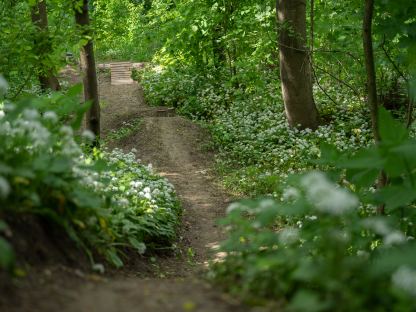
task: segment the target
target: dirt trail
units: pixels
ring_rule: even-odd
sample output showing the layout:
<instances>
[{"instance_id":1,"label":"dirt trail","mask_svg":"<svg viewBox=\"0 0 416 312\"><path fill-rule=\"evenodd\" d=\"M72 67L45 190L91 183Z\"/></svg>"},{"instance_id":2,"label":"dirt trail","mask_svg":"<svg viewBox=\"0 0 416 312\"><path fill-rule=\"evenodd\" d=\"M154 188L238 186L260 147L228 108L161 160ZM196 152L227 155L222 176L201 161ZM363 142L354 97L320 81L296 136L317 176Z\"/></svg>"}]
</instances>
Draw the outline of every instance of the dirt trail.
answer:
<instances>
[{"instance_id":1,"label":"dirt trail","mask_svg":"<svg viewBox=\"0 0 416 312\"><path fill-rule=\"evenodd\" d=\"M100 95L104 105L102 112L102 125L104 136L110 131L121 127L124 123L138 118L142 119L141 129L127 138L111 143L111 147L117 147L129 151L133 148L137 149L137 156L145 164L152 163L156 171L168 178L175 187L184 208L183 222L178 243L181 252L163 257L157 257L154 264L142 259L128 264L125 270L113 272L103 277L59 266L38 269L31 282L21 285L18 304L7 311L54 312L131 312L135 311L164 312L197 311L206 312L247 311L247 309L212 287L203 280L202 275L208 261L217 256L214 248L223 236L215 221L223 215L229 199L215 184L211 175L213 155L201 148L208 139L207 133L186 119L179 117L162 117L159 109L145 106L142 90L137 84L112 86L108 77L100 76Z\"/></svg>"},{"instance_id":2,"label":"dirt trail","mask_svg":"<svg viewBox=\"0 0 416 312\"><path fill-rule=\"evenodd\" d=\"M114 277L103 283L88 283L79 290L76 301L60 310L67 311L98 311L102 312L131 311L247 311L228 297L213 289L201 279L200 274L209 260L216 256L214 248L223 235L216 224L217 219L223 215L227 204L227 198L215 185L209 174L211 168L213 155L201 149L202 142L206 142L207 134L188 120L180 117L155 117L161 114L160 109L145 106L142 90L137 84L131 85L111 86L108 78L102 77L100 83L101 100L106 103L102 113L102 122L104 135L111 129L117 129L126 121L142 117L142 123L140 131L111 145L128 151L134 148L138 150L137 155L145 164L151 163L156 171L168 178L175 187L184 207L183 224L180 234L181 238L179 244L183 250L181 255L159 259L160 263L157 273L165 278L155 277L145 278L135 277L134 269L130 268L130 276Z\"/></svg>"}]
</instances>

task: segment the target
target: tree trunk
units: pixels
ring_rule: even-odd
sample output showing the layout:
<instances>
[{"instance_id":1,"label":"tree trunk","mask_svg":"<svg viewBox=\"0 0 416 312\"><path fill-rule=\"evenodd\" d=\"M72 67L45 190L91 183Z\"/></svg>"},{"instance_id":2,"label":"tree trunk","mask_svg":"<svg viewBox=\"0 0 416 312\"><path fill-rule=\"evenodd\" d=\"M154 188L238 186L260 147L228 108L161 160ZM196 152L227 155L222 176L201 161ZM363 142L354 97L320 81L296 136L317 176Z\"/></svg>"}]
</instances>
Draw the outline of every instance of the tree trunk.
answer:
<instances>
[{"instance_id":1,"label":"tree trunk","mask_svg":"<svg viewBox=\"0 0 416 312\"><path fill-rule=\"evenodd\" d=\"M290 126L295 127L315 129L318 125L319 114L315 105L313 97L310 61L308 50L306 46L306 0L277 0L277 16L279 27L280 70L282 89L282 94L286 113Z\"/></svg>"},{"instance_id":2,"label":"tree trunk","mask_svg":"<svg viewBox=\"0 0 416 312\"><path fill-rule=\"evenodd\" d=\"M45 60L49 54L53 52L53 48L50 41L48 27L47 7L46 0L39 0L31 9L31 16L32 22L36 28L37 32L35 36L35 47L37 55L40 57L39 70L38 77L42 91L43 90L51 89L56 91L60 89L60 85L58 80L54 73L52 66L47 64L47 60Z\"/></svg>"},{"instance_id":3,"label":"tree trunk","mask_svg":"<svg viewBox=\"0 0 416 312\"><path fill-rule=\"evenodd\" d=\"M374 7L374 0L365 0L365 7L363 25L363 42L365 62L367 77L367 102L371 113L372 129L374 137L376 142L380 142L380 137L378 127L378 105L377 92L376 75L375 68L373 47L372 32L372 23Z\"/></svg>"},{"instance_id":4,"label":"tree trunk","mask_svg":"<svg viewBox=\"0 0 416 312\"><path fill-rule=\"evenodd\" d=\"M212 46L214 63L214 67L218 69L219 68L223 67L226 61L226 56L224 44L222 41L223 32L223 28L221 24L219 24L214 27L213 31L212 40Z\"/></svg>"},{"instance_id":5,"label":"tree trunk","mask_svg":"<svg viewBox=\"0 0 416 312\"><path fill-rule=\"evenodd\" d=\"M374 9L374 0L365 0L365 6L363 24L363 41L364 53L367 77L367 100L371 115L372 127L374 138L377 144L381 141L378 122L378 109L377 88L373 46L372 31L372 25ZM380 174L377 185L379 189L385 187L387 184L388 178L383 170ZM381 214L385 214L385 205L380 205L377 211Z\"/></svg>"},{"instance_id":6,"label":"tree trunk","mask_svg":"<svg viewBox=\"0 0 416 312\"><path fill-rule=\"evenodd\" d=\"M79 8L75 7L75 16L76 22L82 29L82 36L89 38L87 43L81 48L80 55L80 64L83 75L84 93L85 101L91 101L91 107L87 113L86 120L86 127L93 132L96 137L94 144L94 146L98 146L100 137L100 112L97 77L95 63L93 42L91 38L92 36L90 29L90 23L88 5L88 0L82 0L82 6Z\"/></svg>"}]
</instances>

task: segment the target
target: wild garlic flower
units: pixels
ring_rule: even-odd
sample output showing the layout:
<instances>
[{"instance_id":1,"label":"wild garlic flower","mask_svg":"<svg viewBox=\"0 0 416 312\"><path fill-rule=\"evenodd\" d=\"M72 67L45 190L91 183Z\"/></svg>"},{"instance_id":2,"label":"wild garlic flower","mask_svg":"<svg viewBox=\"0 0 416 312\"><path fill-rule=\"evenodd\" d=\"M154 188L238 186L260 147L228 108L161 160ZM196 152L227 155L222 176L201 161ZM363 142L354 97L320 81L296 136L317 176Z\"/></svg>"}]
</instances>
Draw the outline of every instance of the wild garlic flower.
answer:
<instances>
[{"instance_id":1,"label":"wild garlic flower","mask_svg":"<svg viewBox=\"0 0 416 312\"><path fill-rule=\"evenodd\" d=\"M416 270L408 267L409 266L403 266L396 270L395 272L392 276L392 282L394 286L398 288L412 296L416 297Z\"/></svg>"},{"instance_id":2,"label":"wild garlic flower","mask_svg":"<svg viewBox=\"0 0 416 312\"><path fill-rule=\"evenodd\" d=\"M317 171L314 171L304 176L301 181L301 186L305 189L308 200L312 203L315 208L319 211L335 215L341 215L358 207L359 203L358 198L350 192L341 188L331 181L322 173Z\"/></svg>"}]
</instances>

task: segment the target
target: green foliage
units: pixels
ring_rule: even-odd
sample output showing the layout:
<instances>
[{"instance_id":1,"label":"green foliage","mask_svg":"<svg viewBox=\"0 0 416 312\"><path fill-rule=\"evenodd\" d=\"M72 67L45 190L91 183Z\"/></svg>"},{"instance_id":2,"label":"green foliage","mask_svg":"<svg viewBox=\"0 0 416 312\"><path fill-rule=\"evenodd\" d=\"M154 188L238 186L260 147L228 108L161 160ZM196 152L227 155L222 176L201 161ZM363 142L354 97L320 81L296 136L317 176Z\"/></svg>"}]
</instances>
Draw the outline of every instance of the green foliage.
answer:
<instances>
[{"instance_id":1,"label":"green foliage","mask_svg":"<svg viewBox=\"0 0 416 312\"><path fill-rule=\"evenodd\" d=\"M175 237L180 209L172 185L152 172L151 168L142 165L137 162L133 153L126 154L118 150L110 151L95 151L91 154L83 153L84 143L88 144L93 137L91 133L85 131L80 138L74 134L86 108L78 104L76 89L70 90L66 96L55 94L50 97L22 99L16 103L5 102L0 113L0 139L2 143L0 147L0 217L4 215L33 214L48 220L65 231L70 238L92 258L93 253L97 252L103 256L112 264L118 267L123 265L122 256L125 249L133 249L142 255L148 247L170 246ZM11 248L4 238L0 237L1 267L10 267L13 259ZM0 232L4 231L4 224L0 222Z\"/></svg>"},{"instance_id":2,"label":"green foliage","mask_svg":"<svg viewBox=\"0 0 416 312\"><path fill-rule=\"evenodd\" d=\"M139 128L142 123L142 119L138 118L133 120L128 122L128 121L123 122L122 127L116 130L112 130L106 137L104 141L105 143L109 143L109 142L121 140L128 137L136 132Z\"/></svg>"},{"instance_id":3,"label":"green foliage","mask_svg":"<svg viewBox=\"0 0 416 312\"><path fill-rule=\"evenodd\" d=\"M237 76L241 84L237 90L231 83L217 82L215 72L200 76L194 70L186 69L173 70L170 66L165 69L158 67L146 71L141 80L148 102L153 105L162 105L175 106L179 112L193 119L202 119L210 131L216 148L219 152L218 166L221 172L226 178L225 184L233 191L248 195L273 194L275 176L283 178L288 174L305 170L314 166L309 160L320 157L319 147L324 142L335 145L339 150L357 149L373 142L366 109L359 103L351 101L351 93L339 94L337 88L328 88L327 92L344 106L337 107L316 87L314 96L320 104L321 116L329 121L320 126L317 131L291 129L287 124L280 93L276 86L271 72L266 72L260 77L256 77L263 83L258 83L249 76L245 78L248 72L241 70Z\"/></svg>"},{"instance_id":4,"label":"green foliage","mask_svg":"<svg viewBox=\"0 0 416 312\"><path fill-rule=\"evenodd\" d=\"M13 267L14 261L14 253L12 248L10 245L4 238L0 237L0 268L10 269ZM0 234L2 234L9 230L7 225L4 221L0 220ZM0 181L0 183L5 183L5 181Z\"/></svg>"},{"instance_id":5,"label":"green foliage","mask_svg":"<svg viewBox=\"0 0 416 312\"><path fill-rule=\"evenodd\" d=\"M332 174L344 187L339 186L321 172L313 171L303 175L291 177L283 187L282 197L278 200L269 198L232 204L228 210L228 216L223 222L230 230L229 237L222 245L222 249L227 255L224 260L214 265L212 276L230 290L241 296L287 301L288 309L295 311L371 311L412 311L416 308L414 299L416 280L416 252L414 223L416 219L414 208L416 186L412 183L415 167L416 140L409 138L405 129L386 112L382 110L380 117L382 141L380 145L353 152L340 152L328 146L323 147L321 162L335 168ZM379 171L384 170L391 179L387 188L375 190L372 186ZM376 206L386 204L387 216L376 216ZM391 129L395 129L396 137L391 135Z\"/></svg>"},{"instance_id":6,"label":"green foliage","mask_svg":"<svg viewBox=\"0 0 416 312\"><path fill-rule=\"evenodd\" d=\"M65 52L69 51L73 51L78 42L79 38L78 34L74 27L73 13L70 1L53 0L47 1L48 9L48 19L49 25L47 32L41 31L34 26L31 19L31 8L35 3L32 1L17 1L5 0L0 3L0 43L0 74L3 75L10 84L11 88L9 95L12 98L20 94L22 90L29 90L37 92L39 84L37 80L39 74L43 74L56 73L63 65L65 58Z\"/></svg>"}]
</instances>

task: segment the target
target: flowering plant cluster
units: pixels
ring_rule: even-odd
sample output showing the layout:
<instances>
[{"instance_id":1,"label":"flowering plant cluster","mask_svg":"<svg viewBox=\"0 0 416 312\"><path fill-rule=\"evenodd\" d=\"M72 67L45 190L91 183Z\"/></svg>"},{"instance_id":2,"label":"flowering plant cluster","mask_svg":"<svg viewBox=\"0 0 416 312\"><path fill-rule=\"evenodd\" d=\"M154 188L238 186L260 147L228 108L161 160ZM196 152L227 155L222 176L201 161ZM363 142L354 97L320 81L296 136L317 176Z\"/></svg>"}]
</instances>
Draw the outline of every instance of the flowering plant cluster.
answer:
<instances>
[{"instance_id":1,"label":"flowering plant cluster","mask_svg":"<svg viewBox=\"0 0 416 312\"><path fill-rule=\"evenodd\" d=\"M367 109L360 103L352 102L348 94L339 93L334 87L328 87L326 92L331 94L331 98L336 100L340 105L336 107L318 87L314 92L322 117L322 124L315 132L309 129L301 130L289 127L285 115L280 92L274 81L275 72L262 72L260 77L253 79L250 68L238 72L239 89L231 83L217 77L226 77L226 73L207 70L204 75L191 68L158 68L144 71L141 81L149 104L176 106L179 112L193 119L203 120L205 125L211 132L215 147L219 152L218 167L224 174L226 187L238 193L250 195L272 194L277 180L283 180L290 174L307 170L316 167L309 160L320 158L320 144L325 143L333 145L342 151L368 146L373 142Z\"/></svg>"},{"instance_id":2,"label":"flowering plant cluster","mask_svg":"<svg viewBox=\"0 0 416 312\"><path fill-rule=\"evenodd\" d=\"M415 221L414 205L416 194L413 175L416 167L416 144L404 128L383 110L380 117L382 144L374 146L366 108L359 103L352 102L348 95L326 86L331 96L331 101L318 88L315 93L322 119L322 125L315 131L290 128L287 124L279 90L266 77L264 85L250 85L249 81L241 80L243 73L238 73L239 88L223 83L209 81L209 77L192 76L191 70L187 79L180 81L174 69L169 68L156 74L149 72L144 75L145 93L153 104L178 105L184 115L203 120L212 133L215 145L219 152L218 167L224 173L226 185L234 191L251 195L267 195L265 199L246 201L233 204L228 208L228 215L222 222L229 230L228 239L224 241L221 248L225 256L212 266L211 277L230 291L254 302L271 299L293 311L363 311L372 310L415 311L416 268ZM377 191L373 185L382 170L389 176L389 185ZM386 214L382 216L377 215L376 207L384 207ZM315 169L328 170L327 175ZM343 104L335 107L333 100Z\"/></svg>"},{"instance_id":3,"label":"flowering plant cluster","mask_svg":"<svg viewBox=\"0 0 416 312\"><path fill-rule=\"evenodd\" d=\"M216 280L232 291L259 298L276 300L282 298L292 311L365 311L370 310L415 311L416 261L415 224L416 216L414 204L416 199L416 186L413 182L416 168L416 141L410 136L404 126L395 120L383 109L380 113L380 132L382 140L380 144L356 151L340 151L333 147L325 146L321 149L322 156L320 162L332 168L330 176L318 171L311 171L305 174L290 177L281 190L281 197L235 203L229 207L227 218L223 221L231 231L229 237L221 246L226 255L223 261L214 265L212 275ZM376 190L372 186L382 170L391 180L385 187ZM375 213L380 206L384 208L384 216Z\"/></svg>"},{"instance_id":4,"label":"flowering plant cluster","mask_svg":"<svg viewBox=\"0 0 416 312\"><path fill-rule=\"evenodd\" d=\"M241 297L258 301L267 299L286 306L291 311L365 311L369 310L412 311L416 308L415 303L416 268L415 264L416 246L413 237L401 229L400 224L395 218L386 216L382 217L369 214L361 207L357 195L333 182L323 172L313 171L292 179L290 187L285 190L282 200L267 198L260 200L244 201L232 204L228 210L228 217L222 222L229 228L229 237L222 245L222 250L227 255L219 262L212 265L211 277L230 291Z\"/></svg>"},{"instance_id":5,"label":"flowering plant cluster","mask_svg":"<svg viewBox=\"0 0 416 312\"><path fill-rule=\"evenodd\" d=\"M93 259L92 255L98 252L111 263L117 266L124 265L120 256L124 249L132 248L143 254L147 247L170 246L174 238L180 212L180 208L172 185L152 171L151 167L142 165L137 161L133 152L125 154L121 150L84 152L89 143L95 137L89 131L85 131L80 135L76 135L74 131L83 113L77 111L81 105L72 106L74 111L69 112L68 96L60 95L62 102L49 98L25 99L16 103L3 103L0 113L0 210L0 219L6 215L33 214L49 220L66 231L69 236ZM13 265L12 249L5 239L0 236L0 266L9 267ZM8 228L3 220L0 224L0 234ZM45 106L50 108L57 103L60 110L44 110ZM67 110L61 111L67 102ZM68 121L68 126L62 121Z\"/></svg>"}]
</instances>

